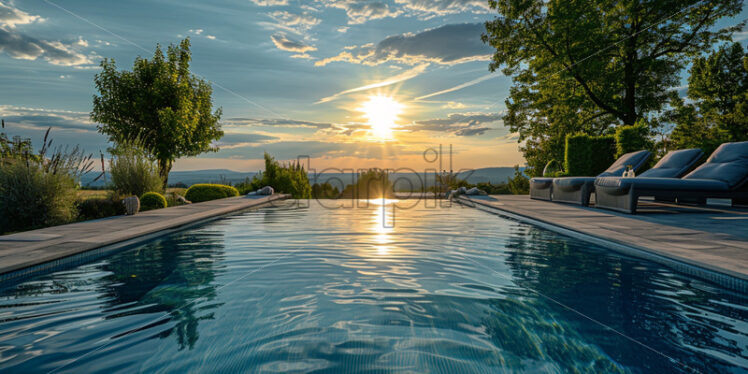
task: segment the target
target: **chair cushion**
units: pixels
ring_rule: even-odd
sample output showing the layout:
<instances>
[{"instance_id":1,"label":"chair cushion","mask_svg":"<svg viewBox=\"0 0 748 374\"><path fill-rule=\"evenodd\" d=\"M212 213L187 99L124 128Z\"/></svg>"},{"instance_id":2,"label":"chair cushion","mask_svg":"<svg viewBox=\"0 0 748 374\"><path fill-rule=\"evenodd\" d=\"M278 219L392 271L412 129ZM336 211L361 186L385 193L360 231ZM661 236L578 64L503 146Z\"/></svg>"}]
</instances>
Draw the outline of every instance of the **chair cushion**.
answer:
<instances>
[{"instance_id":1,"label":"chair cushion","mask_svg":"<svg viewBox=\"0 0 748 374\"><path fill-rule=\"evenodd\" d=\"M545 189L549 188L552 184L554 178L535 177L537 178L531 178L530 182L533 188L541 189Z\"/></svg>"},{"instance_id":2,"label":"chair cushion","mask_svg":"<svg viewBox=\"0 0 748 374\"><path fill-rule=\"evenodd\" d=\"M592 185L595 181L595 177L565 177L561 178L556 178L553 180L554 190L557 190L571 192L576 191L580 189L586 184Z\"/></svg>"},{"instance_id":3,"label":"chair cushion","mask_svg":"<svg viewBox=\"0 0 748 374\"><path fill-rule=\"evenodd\" d=\"M684 177L684 179L710 179L722 181L728 185L730 189L739 188L748 178L748 142L736 142L734 143L725 143L716 149L705 163Z\"/></svg>"},{"instance_id":4,"label":"chair cushion","mask_svg":"<svg viewBox=\"0 0 748 374\"><path fill-rule=\"evenodd\" d=\"M680 150L668 152L653 168L646 171L638 176L641 177L681 178L703 155L702 149L683 149L685 150Z\"/></svg>"},{"instance_id":5,"label":"chair cushion","mask_svg":"<svg viewBox=\"0 0 748 374\"><path fill-rule=\"evenodd\" d=\"M598 175L598 177L615 176L622 176L624 171L626 170L627 165L632 165L633 170L637 170L644 165L651 155L650 151L642 150L635 152L631 152L623 155L604 172Z\"/></svg>"},{"instance_id":6,"label":"chair cushion","mask_svg":"<svg viewBox=\"0 0 748 374\"><path fill-rule=\"evenodd\" d=\"M662 190L663 192L692 191L729 191L729 186L724 182L716 180L702 179L653 178L649 177L624 178L618 177L600 177L595 180L595 188L609 192L627 192L632 186L636 189L657 190Z\"/></svg>"}]
</instances>

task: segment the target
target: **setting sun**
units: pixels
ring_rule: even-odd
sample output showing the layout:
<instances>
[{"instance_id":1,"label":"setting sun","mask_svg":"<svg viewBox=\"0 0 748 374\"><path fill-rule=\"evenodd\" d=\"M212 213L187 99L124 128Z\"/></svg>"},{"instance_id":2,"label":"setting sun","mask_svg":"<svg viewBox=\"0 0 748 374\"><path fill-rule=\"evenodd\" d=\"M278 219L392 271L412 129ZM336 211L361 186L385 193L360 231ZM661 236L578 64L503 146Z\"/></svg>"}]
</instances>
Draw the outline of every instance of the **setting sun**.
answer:
<instances>
[{"instance_id":1,"label":"setting sun","mask_svg":"<svg viewBox=\"0 0 748 374\"><path fill-rule=\"evenodd\" d=\"M403 105L392 98L387 96L378 95L374 96L370 96L368 100L359 109L368 120L371 130L372 135L381 139L388 139L392 137L392 133L397 117L402 112Z\"/></svg>"}]
</instances>

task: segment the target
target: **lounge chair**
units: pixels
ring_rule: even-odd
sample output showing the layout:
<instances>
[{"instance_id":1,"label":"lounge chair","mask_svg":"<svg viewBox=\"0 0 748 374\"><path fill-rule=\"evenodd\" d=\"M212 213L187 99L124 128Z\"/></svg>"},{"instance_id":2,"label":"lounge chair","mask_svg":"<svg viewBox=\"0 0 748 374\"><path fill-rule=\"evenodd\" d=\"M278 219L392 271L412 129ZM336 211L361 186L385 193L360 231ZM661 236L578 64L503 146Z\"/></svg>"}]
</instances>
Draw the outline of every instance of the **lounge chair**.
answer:
<instances>
[{"instance_id":1,"label":"lounge chair","mask_svg":"<svg viewBox=\"0 0 748 374\"><path fill-rule=\"evenodd\" d=\"M565 177L561 178L532 178L530 182L530 197L534 199L550 200L555 201L579 204L585 206L589 204L590 195L594 188L594 182L596 177ZM627 165L632 165L633 169L637 170L646 163L652 153L648 151L643 150L629 153L623 155L604 172L598 175L598 177L607 176L621 176L626 169Z\"/></svg>"},{"instance_id":2,"label":"lounge chair","mask_svg":"<svg viewBox=\"0 0 748 374\"><path fill-rule=\"evenodd\" d=\"M679 202L692 202L705 203L707 198L726 198L743 201L748 198L748 188L744 188L748 179L748 142L724 143L712 153L707 162L697 168L681 179L654 177L620 178L614 177L600 177L595 182L597 207L635 214L639 197L648 196Z\"/></svg>"}]
</instances>

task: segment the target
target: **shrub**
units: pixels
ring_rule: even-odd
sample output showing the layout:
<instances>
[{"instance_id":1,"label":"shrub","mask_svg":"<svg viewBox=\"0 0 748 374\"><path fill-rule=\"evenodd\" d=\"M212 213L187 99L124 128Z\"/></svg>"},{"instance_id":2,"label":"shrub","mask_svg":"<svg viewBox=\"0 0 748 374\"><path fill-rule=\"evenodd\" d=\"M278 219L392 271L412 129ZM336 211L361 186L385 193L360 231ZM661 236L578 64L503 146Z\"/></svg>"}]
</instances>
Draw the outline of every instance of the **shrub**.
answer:
<instances>
[{"instance_id":1,"label":"shrub","mask_svg":"<svg viewBox=\"0 0 748 374\"><path fill-rule=\"evenodd\" d=\"M359 172L357 180L355 184L350 184L345 187L341 193L341 197L359 199L373 199L385 197L390 198L394 196L393 185L386 170L373 168L366 171Z\"/></svg>"},{"instance_id":2,"label":"shrub","mask_svg":"<svg viewBox=\"0 0 748 374\"><path fill-rule=\"evenodd\" d=\"M92 169L91 155L85 156L77 145L71 151L59 148L47 156L52 141L48 141L49 130L48 129L39 152L34 154L30 140L22 140L15 136L11 142L4 133L0 137L0 210L0 233L20 231L67 223L75 220L77 216L76 201L76 187L81 175L88 172Z\"/></svg>"},{"instance_id":3,"label":"shrub","mask_svg":"<svg viewBox=\"0 0 748 374\"><path fill-rule=\"evenodd\" d=\"M520 170L518 164L514 168L515 172L514 177L508 178L507 185L512 194L519 195L529 194L529 180Z\"/></svg>"},{"instance_id":4,"label":"shrub","mask_svg":"<svg viewBox=\"0 0 748 374\"><path fill-rule=\"evenodd\" d=\"M328 182L325 182L321 184L316 183L311 186L312 197L316 199L335 199L340 196L340 192L338 188L332 185Z\"/></svg>"},{"instance_id":5,"label":"shrub","mask_svg":"<svg viewBox=\"0 0 748 374\"><path fill-rule=\"evenodd\" d=\"M167 201L164 196L157 192L148 192L143 194L140 200L141 207L141 211L146 211L150 210L166 208L167 206Z\"/></svg>"},{"instance_id":6,"label":"shrub","mask_svg":"<svg viewBox=\"0 0 748 374\"><path fill-rule=\"evenodd\" d=\"M110 170L112 182L112 189L124 195L133 195L140 196L149 191L162 191L163 185L163 181L159 175L157 163L147 153L139 141L123 141L118 143L115 148L111 150L113 156L110 162Z\"/></svg>"},{"instance_id":7,"label":"shrub","mask_svg":"<svg viewBox=\"0 0 748 374\"><path fill-rule=\"evenodd\" d=\"M192 186L186 191L185 196L186 199L194 203L207 201L235 196L239 196L239 193L237 189L231 186L216 184L197 184Z\"/></svg>"},{"instance_id":8,"label":"shrub","mask_svg":"<svg viewBox=\"0 0 748 374\"><path fill-rule=\"evenodd\" d=\"M109 198L93 198L87 199L78 203L77 208L78 208L79 220L97 219L120 215L124 215L126 211L124 204L118 199L114 197Z\"/></svg>"},{"instance_id":9,"label":"shrub","mask_svg":"<svg viewBox=\"0 0 748 374\"><path fill-rule=\"evenodd\" d=\"M568 135L566 139L565 162L565 166L566 174L572 176L593 176L602 172L606 169L614 162L615 146L615 140L614 136L592 136L584 134L577 134L573 135Z\"/></svg>"},{"instance_id":10,"label":"shrub","mask_svg":"<svg viewBox=\"0 0 748 374\"><path fill-rule=\"evenodd\" d=\"M619 126L616 130L615 136L616 148L615 158L617 158L624 154L641 150L651 150L653 147L653 142L649 136L649 127L645 121L638 121L635 125L627 126Z\"/></svg>"},{"instance_id":11,"label":"shrub","mask_svg":"<svg viewBox=\"0 0 748 374\"><path fill-rule=\"evenodd\" d=\"M266 186L272 186L276 192L291 194L293 198L302 199L307 199L311 197L311 187L309 182L307 173L299 163L281 164L277 162L274 158L265 152L265 172L257 175L248 183L246 181L239 186L242 191L250 192Z\"/></svg>"},{"instance_id":12,"label":"shrub","mask_svg":"<svg viewBox=\"0 0 748 374\"><path fill-rule=\"evenodd\" d=\"M11 232L20 231L67 223L75 220L78 211L75 209L76 193L75 189L76 183L75 179L66 173L47 173L37 163L15 162L0 164L0 232Z\"/></svg>"}]
</instances>

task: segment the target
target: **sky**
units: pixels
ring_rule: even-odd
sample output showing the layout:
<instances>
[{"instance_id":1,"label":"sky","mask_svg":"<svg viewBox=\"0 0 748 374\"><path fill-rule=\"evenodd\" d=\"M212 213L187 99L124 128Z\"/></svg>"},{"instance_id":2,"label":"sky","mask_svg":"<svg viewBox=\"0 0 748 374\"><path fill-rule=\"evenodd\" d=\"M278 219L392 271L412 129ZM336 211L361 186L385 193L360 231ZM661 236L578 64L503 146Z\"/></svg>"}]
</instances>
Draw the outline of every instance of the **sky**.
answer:
<instances>
[{"instance_id":1,"label":"sky","mask_svg":"<svg viewBox=\"0 0 748 374\"><path fill-rule=\"evenodd\" d=\"M312 168L408 168L418 170L434 168L441 158L443 169L453 169L524 165L515 134L504 127L501 120L512 79L487 69L492 49L480 42L484 22L493 18L485 0L223 0L201 1L171 0L133 0L114 2L74 0L0 0L0 117L5 118L8 135L20 135L40 144L45 130L51 126L54 145L79 145L89 152L107 151L107 140L89 119L95 88L92 81L102 58L114 58L119 69L130 69L136 56L151 57L157 44L169 45L189 36L192 43L192 72L212 84L214 105L223 109L221 123L226 135L215 144L220 151L177 160L173 170L229 169L239 171L260 171L265 150L281 161L308 155ZM734 24L748 17L748 8L737 17L723 20L720 25ZM735 39L748 39L744 29Z\"/></svg>"}]
</instances>

